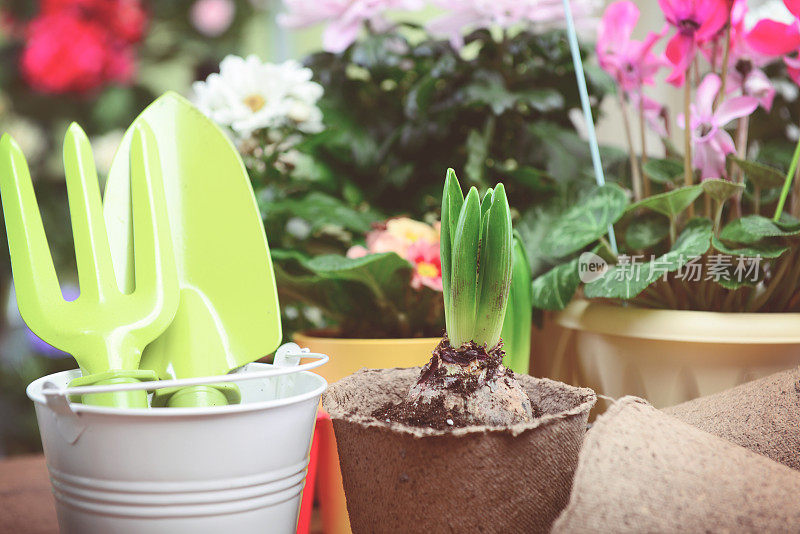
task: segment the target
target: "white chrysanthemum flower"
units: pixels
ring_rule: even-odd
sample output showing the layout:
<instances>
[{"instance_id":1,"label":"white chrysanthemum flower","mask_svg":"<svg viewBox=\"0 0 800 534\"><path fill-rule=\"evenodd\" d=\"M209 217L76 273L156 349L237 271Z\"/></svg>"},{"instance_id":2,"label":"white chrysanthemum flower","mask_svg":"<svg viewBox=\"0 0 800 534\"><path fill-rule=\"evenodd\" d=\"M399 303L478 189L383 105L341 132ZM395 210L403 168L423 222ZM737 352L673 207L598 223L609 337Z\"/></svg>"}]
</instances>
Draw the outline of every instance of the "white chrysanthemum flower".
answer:
<instances>
[{"instance_id":1,"label":"white chrysanthemum flower","mask_svg":"<svg viewBox=\"0 0 800 534\"><path fill-rule=\"evenodd\" d=\"M314 133L323 130L322 114L316 104L323 92L322 86L311 80L313 71L292 60L277 64L262 62L255 54L245 58L229 55L220 63L220 73L211 74L204 82L194 82L195 103L197 107L218 124L230 127L239 137L248 138L255 130L292 126L303 132Z\"/></svg>"}]
</instances>

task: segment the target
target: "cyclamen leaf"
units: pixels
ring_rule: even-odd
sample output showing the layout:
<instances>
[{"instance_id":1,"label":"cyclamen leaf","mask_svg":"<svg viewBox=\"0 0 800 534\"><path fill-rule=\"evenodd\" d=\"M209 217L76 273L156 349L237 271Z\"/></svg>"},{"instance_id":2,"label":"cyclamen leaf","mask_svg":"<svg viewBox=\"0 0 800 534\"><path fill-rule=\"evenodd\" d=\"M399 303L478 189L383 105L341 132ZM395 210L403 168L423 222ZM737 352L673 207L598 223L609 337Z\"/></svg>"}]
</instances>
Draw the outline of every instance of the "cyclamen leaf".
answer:
<instances>
[{"instance_id":1,"label":"cyclamen leaf","mask_svg":"<svg viewBox=\"0 0 800 534\"><path fill-rule=\"evenodd\" d=\"M618 264L611 267L602 277L585 285L584 292L587 298L603 298L630 299L635 297L651 284L663 276L665 272L672 272L676 271L688 263L692 258L700 256L709 250L713 233L713 226L710 220L701 217L690 220L670 251L653 260L644 262L633 262L627 265Z\"/></svg>"},{"instance_id":2,"label":"cyclamen leaf","mask_svg":"<svg viewBox=\"0 0 800 534\"><path fill-rule=\"evenodd\" d=\"M744 160L735 157L729 156L729 160L740 169L741 169L747 179L753 183L757 187L764 189L781 187L785 180L784 174L778 169L757 162Z\"/></svg>"},{"instance_id":3,"label":"cyclamen leaf","mask_svg":"<svg viewBox=\"0 0 800 534\"><path fill-rule=\"evenodd\" d=\"M726 180L718 179L709 179L702 182L703 190L713 199L718 202L724 202L739 192L744 190L744 184L737 184Z\"/></svg>"},{"instance_id":4,"label":"cyclamen leaf","mask_svg":"<svg viewBox=\"0 0 800 534\"><path fill-rule=\"evenodd\" d=\"M703 191L703 187L700 183L696 185L684 187L649 197L629 206L627 211L633 211L639 208L647 208L662 214L668 217L673 217L681 213L691 205L700 195Z\"/></svg>"},{"instance_id":5,"label":"cyclamen leaf","mask_svg":"<svg viewBox=\"0 0 800 534\"><path fill-rule=\"evenodd\" d=\"M669 223L665 218L659 215L651 213L647 213L631 222L625 233L625 239L628 246L634 250L642 250L647 249L657 244L669 235Z\"/></svg>"},{"instance_id":6,"label":"cyclamen leaf","mask_svg":"<svg viewBox=\"0 0 800 534\"><path fill-rule=\"evenodd\" d=\"M683 164L675 160L663 159L650 159L644 164L643 169L646 175L654 182L666 184L675 182L676 178L683 175Z\"/></svg>"},{"instance_id":7,"label":"cyclamen leaf","mask_svg":"<svg viewBox=\"0 0 800 534\"><path fill-rule=\"evenodd\" d=\"M789 246L783 245L781 243L773 242L767 239L741 247L735 248L728 246L716 237L712 237L712 244L717 251L734 256L750 257L775 258L779 257L789 250Z\"/></svg>"},{"instance_id":8,"label":"cyclamen leaf","mask_svg":"<svg viewBox=\"0 0 800 534\"><path fill-rule=\"evenodd\" d=\"M578 268L579 257L566 263L560 264L535 279L532 283L532 302L534 307L539 309L556 311L564 309L571 300L580 284Z\"/></svg>"},{"instance_id":9,"label":"cyclamen leaf","mask_svg":"<svg viewBox=\"0 0 800 534\"><path fill-rule=\"evenodd\" d=\"M733 221L723 228L719 236L721 240L747 244L752 244L757 242L766 237L787 237L800 234L800 226L791 224L788 221L777 223L765 217L757 215L749 215Z\"/></svg>"},{"instance_id":10,"label":"cyclamen leaf","mask_svg":"<svg viewBox=\"0 0 800 534\"><path fill-rule=\"evenodd\" d=\"M608 231L608 226L616 222L624 212L627 201L626 193L618 186L614 184L607 184L597 188L579 203L567 210L553 222L552 227L541 243L541 254L554 258L566 256L577 251L599 239Z\"/></svg>"}]
</instances>

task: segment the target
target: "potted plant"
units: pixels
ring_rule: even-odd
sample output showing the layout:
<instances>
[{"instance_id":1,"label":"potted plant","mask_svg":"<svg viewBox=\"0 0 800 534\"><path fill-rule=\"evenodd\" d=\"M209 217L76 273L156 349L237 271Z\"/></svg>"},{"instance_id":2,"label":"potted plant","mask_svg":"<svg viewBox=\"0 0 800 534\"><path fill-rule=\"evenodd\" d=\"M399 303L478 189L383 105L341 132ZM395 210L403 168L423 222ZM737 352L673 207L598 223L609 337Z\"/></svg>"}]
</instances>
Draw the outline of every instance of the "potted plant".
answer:
<instances>
[{"instance_id":1,"label":"potted plant","mask_svg":"<svg viewBox=\"0 0 800 534\"><path fill-rule=\"evenodd\" d=\"M759 113L784 106L764 71L776 56L799 46L774 32L775 21L761 20L751 27L745 24L745 2L699 2L678 13L663 3L664 15L671 26L698 28L674 33L667 47L667 59L651 51L667 29L640 42L629 39L639 13L633 3L622 0L609 6L601 22L597 52L602 66L616 79L624 118L629 104L637 109L643 142L647 125L663 136L665 158L651 158L644 149L639 157L630 149L630 193L614 183L588 192L582 200L556 216L552 230L537 243L554 267L533 281L534 303L540 309L562 310L557 322L574 332L574 363L566 363L568 348L555 358L561 368L577 368L576 379L609 396L632 394L644 396L659 407L715 392L800 361L800 338L796 326L800 320L800 228L796 173L800 147L788 158L783 146L748 135L750 124L758 124ZM684 131L683 155L667 139L670 111L645 95L643 86L653 82L653 74L663 66L672 68L668 80L684 89L684 112L676 118ZM736 125L733 139L725 128L732 122ZM629 144L632 136L625 120Z\"/></svg>"},{"instance_id":2,"label":"potted plant","mask_svg":"<svg viewBox=\"0 0 800 534\"><path fill-rule=\"evenodd\" d=\"M502 183L487 191L482 200L474 186L465 197L451 169L445 182L442 206L441 252L443 293L447 330L428 363L422 368L364 369L334 384L322 402L333 420L351 524L356 531L426 532L447 527L454 531L546 531L566 502L589 412L596 399L593 391L511 372L502 365L503 347L500 337L512 277L513 245L510 210Z\"/></svg>"}]
</instances>

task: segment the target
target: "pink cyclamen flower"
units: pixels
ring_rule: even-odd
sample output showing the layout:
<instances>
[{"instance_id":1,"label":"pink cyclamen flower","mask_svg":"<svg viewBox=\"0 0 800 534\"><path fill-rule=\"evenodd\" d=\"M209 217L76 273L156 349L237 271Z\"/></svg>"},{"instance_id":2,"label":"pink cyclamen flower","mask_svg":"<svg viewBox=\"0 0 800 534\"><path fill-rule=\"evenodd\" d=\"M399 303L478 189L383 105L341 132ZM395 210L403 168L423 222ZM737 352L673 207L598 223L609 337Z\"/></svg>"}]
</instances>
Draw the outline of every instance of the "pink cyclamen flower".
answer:
<instances>
[{"instance_id":1,"label":"pink cyclamen flower","mask_svg":"<svg viewBox=\"0 0 800 534\"><path fill-rule=\"evenodd\" d=\"M728 64L728 75L726 83L726 96L740 94L758 98L760 106L770 111L775 94L775 90L771 82L761 68L773 60L772 56L763 54L752 48L748 41L749 32L745 22L748 12L747 2L743 0L734 0L731 10L730 19L730 47L727 54ZM714 70L718 69L726 58L725 47L726 40L721 35L711 43L707 43L703 48L703 52Z\"/></svg>"},{"instance_id":2,"label":"pink cyclamen flower","mask_svg":"<svg viewBox=\"0 0 800 534\"><path fill-rule=\"evenodd\" d=\"M422 5L420 0L283 0L288 12L279 15L279 23L290 28L301 28L324 22L328 24L323 34L323 50L334 53L343 52L355 41L364 23L369 23L379 29L387 26L384 14L389 9L418 9Z\"/></svg>"},{"instance_id":3,"label":"pink cyclamen flower","mask_svg":"<svg viewBox=\"0 0 800 534\"><path fill-rule=\"evenodd\" d=\"M721 103L714 112L713 105L721 86L721 78L714 73L706 75L696 90L696 101L690 107L691 117L689 126L691 129L693 145L693 165L700 170L702 179L715 178L724 178L726 174L726 156L735 151L735 146L730 134L723 128L732 120L749 115L759 106L756 97L742 96L731 98ZM681 113L676 120L680 128L686 128L685 117Z\"/></svg>"},{"instance_id":4,"label":"pink cyclamen flower","mask_svg":"<svg viewBox=\"0 0 800 534\"><path fill-rule=\"evenodd\" d=\"M620 87L627 92L637 90L644 84L651 85L654 81L654 76L660 68L666 64L663 58L655 55L652 50L659 39L664 36L667 30L666 25L660 33L649 32L644 41L637 41L630 38L640 15L639 10L633 2L628 0L620 0L609 5L603 15L599 26L596 49L599 65L612 76Z\"/></svg>"},{"instance_id":5,"label":"pink cyclamen flower","mask_svg":"<svg viewBox=\"0 0 800 534\"><path fill-rule=\"evenodd\" d=\"M521 25L528 26L545 27L564 24L564 6L562 0L435 0L436 5L447 12L430 22L427 27L431 33L446 36L455 48L463 47L463 35L469 31L480 28L498 27L504 29ZM584 25L593 18L598 6L597 0L571 0L570 5L576 25Z\"/></svg>"},{"instance_id":6,"label":"pink cyclamen flower","mask_svg":"<svg viewBox=\"0 0 800 534\"><path fill-rule=\"evenodd\" d=\"M790 57L787 55L800 49L800 9L800 0L784 0L784 4L795 19L789 23L770 19L759 20L746 37L746 42L750 48L762 54L772 56L784 56L784 61L789 75L795 83L800 84L800 57Z\"/></svg>"},{"instance_id":7,"label":"pink cyclamen flower","mask_svg":"<svg viewBox=\"0 0 800 534\"><path fill-rule=\"evenodd\" d=\"M190 19L194 27L202 34L209 37L216 37L222 35L231 25L235 15L236 7L233 0L197 0L192 6L190 12Z\"/></svg>"},{"instance_id":8,"label":"pink cyclamen flower","mask_svg":"<svg viewBox=\"0 0 800 534\"><path fill-rule=\"evenodd\" d=\"M415 289L420 289L423 285L437 291L443 291L441 270L440 249L438 243L431 243L424 241L417 241L409 247L407 259L411 262L414 267L414 272L412 277L411 286Z\"/></svg>"},{"instance_id":9,"label":"pink cyclamen flower","mask_svg":"<svg viewBox=\"0 0 800 534\"><path fill-rule=\"evenodd\" d=\"M667 58L674 67L671 73L666 80L676 86L683 86L686 70L694 59L698 46L716 36L729 19L729 6L726 0L658 0L660 6L667 21L675 28L676 32L667 44L666 53Z\"/></svg>"}]
</instances>

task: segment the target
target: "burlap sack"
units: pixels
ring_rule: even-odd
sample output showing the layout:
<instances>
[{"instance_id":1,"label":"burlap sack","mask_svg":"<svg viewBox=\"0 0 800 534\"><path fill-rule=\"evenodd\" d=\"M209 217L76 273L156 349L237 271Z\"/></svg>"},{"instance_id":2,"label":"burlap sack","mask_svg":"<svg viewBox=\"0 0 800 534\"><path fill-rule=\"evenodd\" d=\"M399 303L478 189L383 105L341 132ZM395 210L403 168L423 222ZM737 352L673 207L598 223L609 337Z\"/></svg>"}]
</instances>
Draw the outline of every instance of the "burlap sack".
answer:
<instances>
[{"instance_id":1,"label":"burlap sack","mask_svg":"<svg viewBox=\"0 0 800 534\"><path fill-rule=\"evenodd\" d=\"M323 399L323 406L333 420L351 526L355 533L400 532L404 533L465 532L546 532L567 501L589 411L596 401L595 392L544 379L517 375L518 381L546 415L533 422L500 429L476 426L444 431L416 428L377 420L369 415L387 402L401 400L419 375L420 368L362 370L331 385Z\"/></svg>"},{"instance_id":2,"label":"burlap sack","mask_svg":"<svg viewBox=\"0 0 800 534\"><path fill-rule=\"evenodd\" d=\"M638 398L624 397L598 418L586 436L575 476L570 502L554 525L554 533L613 532L618 533L667 532L695 533L704 532L796 532L800 526L800 473L764 457L670 417Z\"/></svg>"},{"instance_id":3,"label":"burlap sack","mask_svg":"<svg viewBox=\"0 0 800 534\"><path fill-rule=\"evenodd\" d=\"M710 396L703 397L663 410L668 414L696 427L796 469L800 470L800 367L765 377Z\"/></svg>"}]
</instances>

